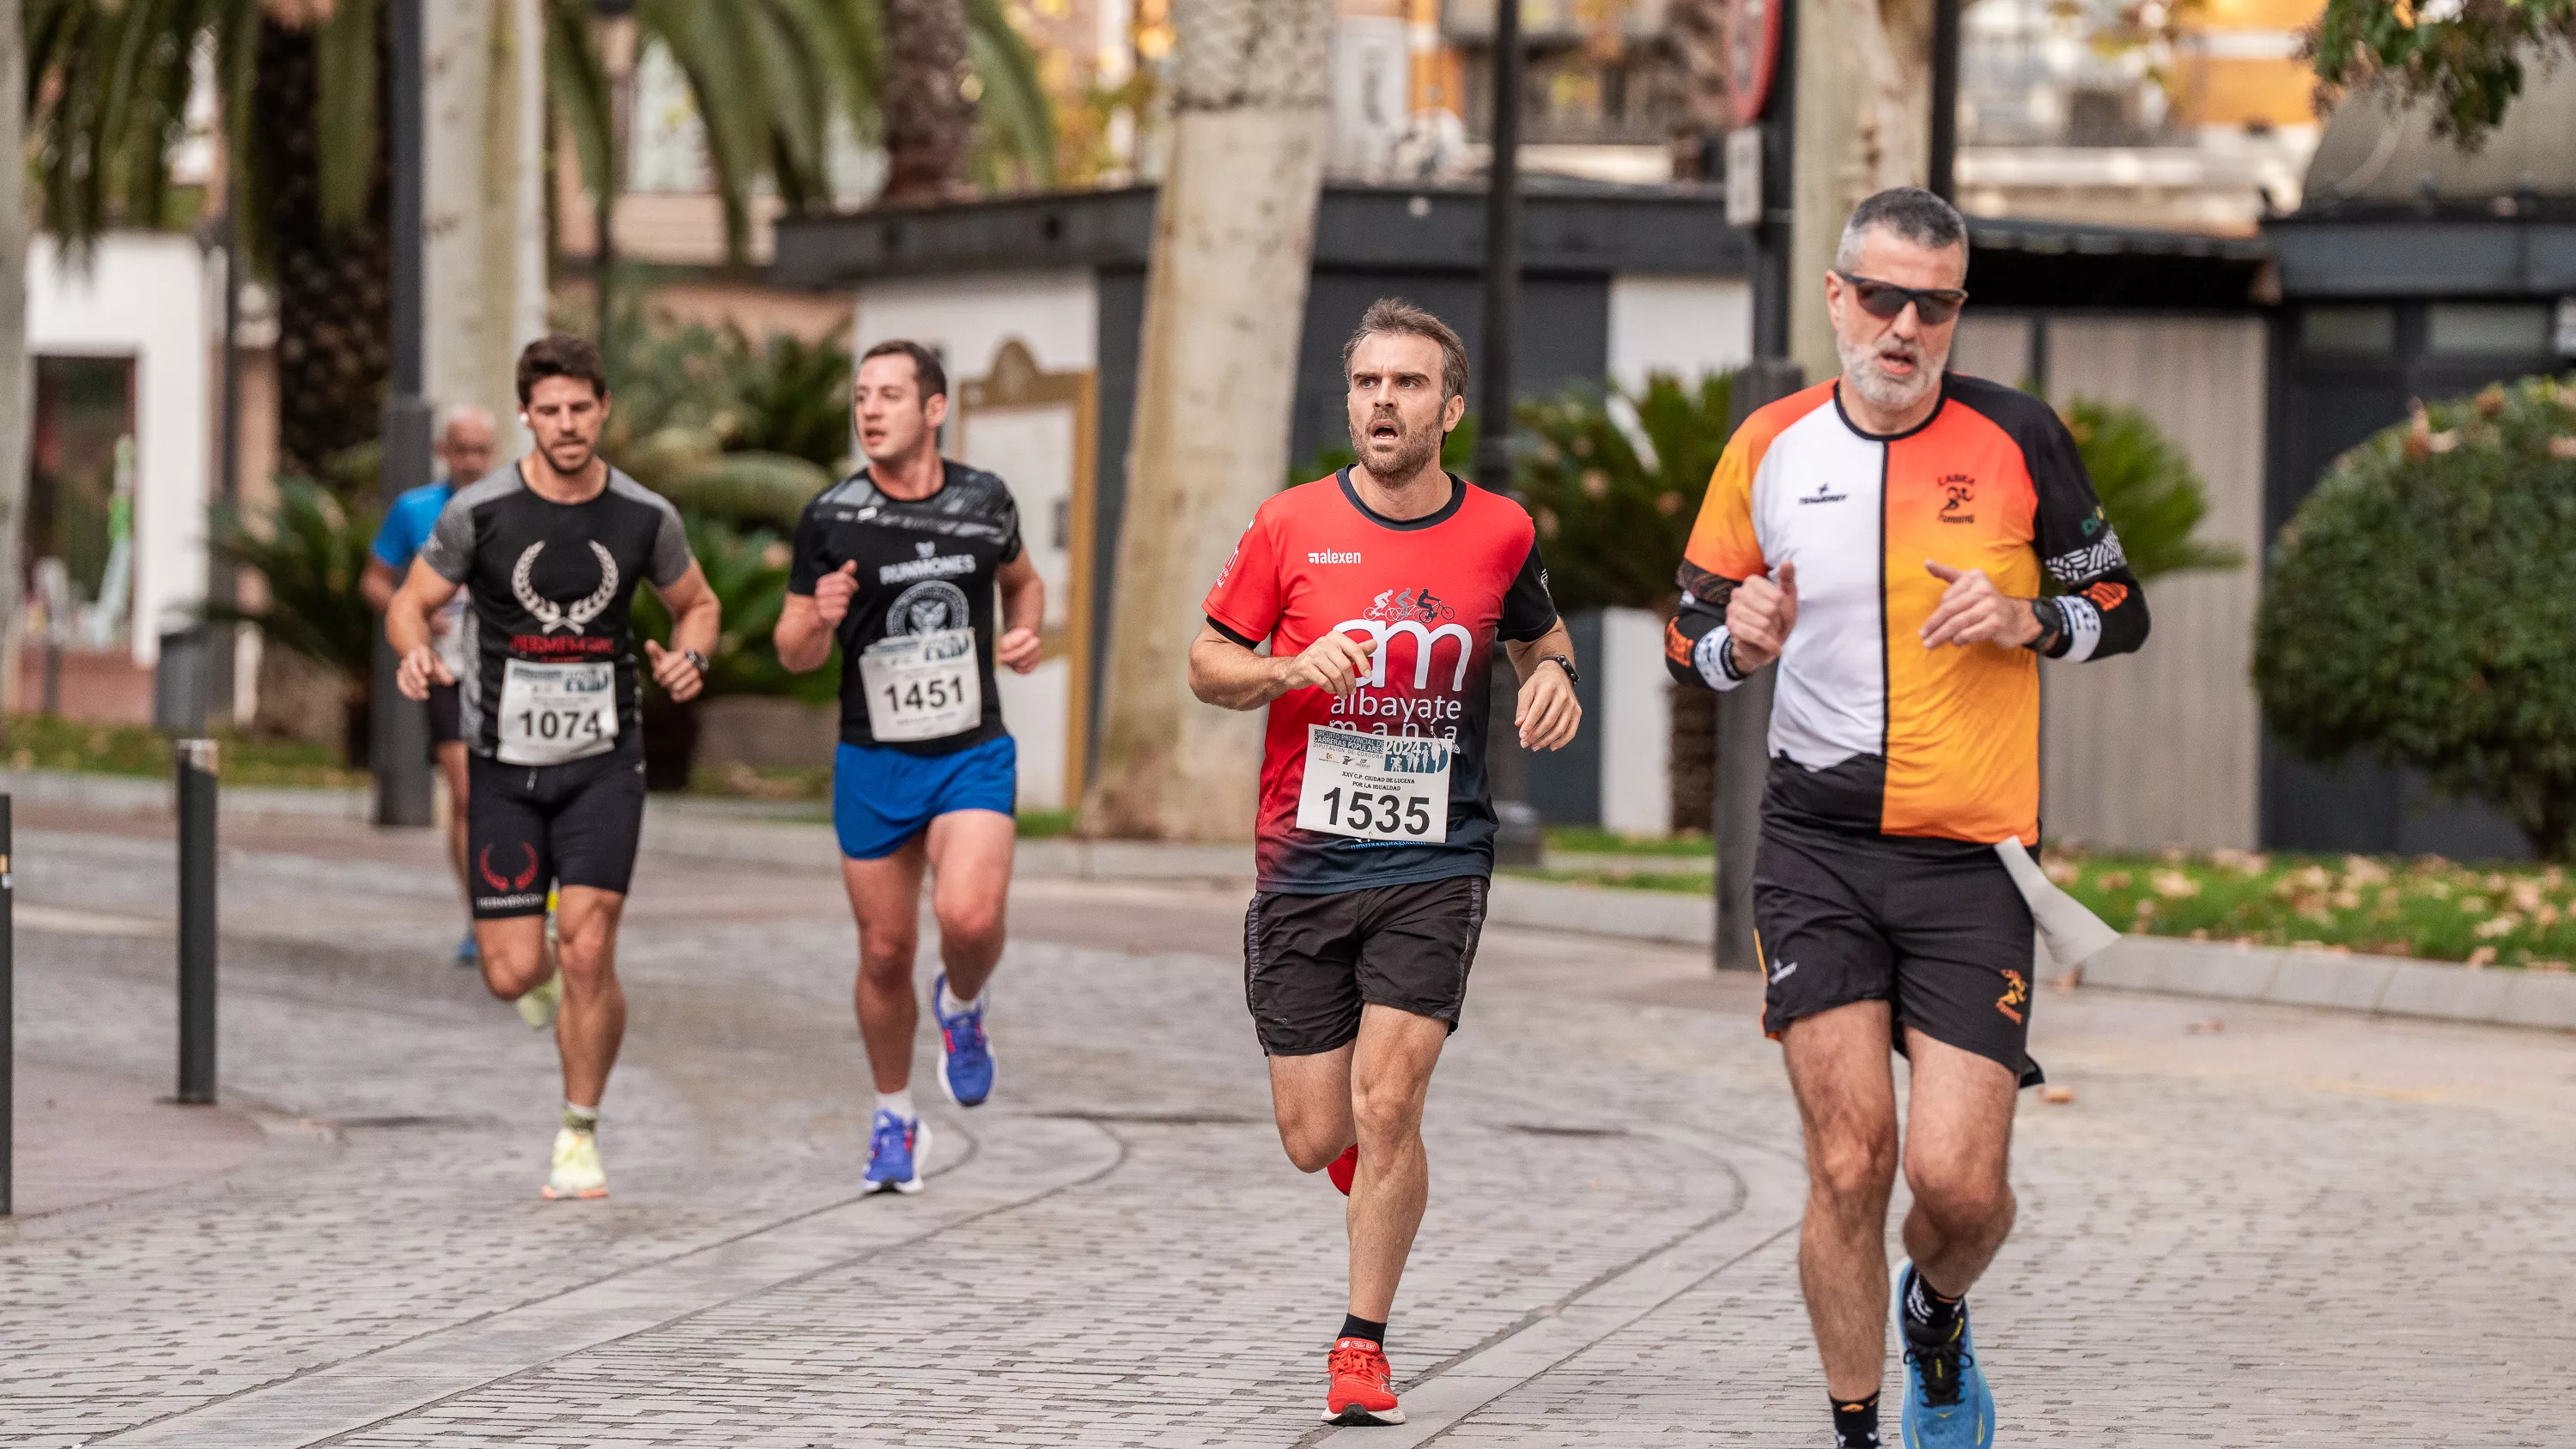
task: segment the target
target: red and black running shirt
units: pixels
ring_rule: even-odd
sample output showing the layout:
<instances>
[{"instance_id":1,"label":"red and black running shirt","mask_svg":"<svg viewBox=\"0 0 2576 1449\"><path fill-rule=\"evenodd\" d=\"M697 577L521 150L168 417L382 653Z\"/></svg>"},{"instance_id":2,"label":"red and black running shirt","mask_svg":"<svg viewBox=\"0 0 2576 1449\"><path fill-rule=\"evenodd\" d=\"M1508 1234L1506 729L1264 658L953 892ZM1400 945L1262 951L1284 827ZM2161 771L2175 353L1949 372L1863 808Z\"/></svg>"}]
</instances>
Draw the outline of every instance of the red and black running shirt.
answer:
<instances>
[{"instance_id":1,"label":"red and black running shirt","mask_svg":"<svg viewBox=\"0 0 2576 1449\"><path fill-rule=\"evenodd\" d=\"M1210 625L1247 649L1267 641L1275 658L1293 656L1335 629L1376 643L1372 669L1350 696L1336 698L1318 687L1294 690L1269 704L1256 847L1260 890L1311 895L1490 873L1496 816L1487 793L1485 757L1494 643L1536 641L1557 623L1532 519L1520 504L1451 476L1451 500L1431 515L1404 521L1385 519L1362 503L1346 470L1271 497L1260 509L1203 604ZM1308 741L1314 723L1378 734L1435 736L1453 744L1447 839L1437 844L1356 839L1302 830L1295 825Z\"/></svg>"}]
</instances>

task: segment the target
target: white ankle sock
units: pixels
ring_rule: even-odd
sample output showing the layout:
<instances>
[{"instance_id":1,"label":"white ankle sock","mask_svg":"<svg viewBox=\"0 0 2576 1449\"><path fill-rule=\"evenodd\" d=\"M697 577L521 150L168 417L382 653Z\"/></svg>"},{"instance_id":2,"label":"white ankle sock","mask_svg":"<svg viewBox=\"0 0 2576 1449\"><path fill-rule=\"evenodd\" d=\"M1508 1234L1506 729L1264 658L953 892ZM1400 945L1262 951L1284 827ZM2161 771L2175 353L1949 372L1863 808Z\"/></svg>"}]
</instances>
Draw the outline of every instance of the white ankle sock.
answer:
<instances>
[{"instance_id":1,"label":"white ankle sock","mask_svg":"<svg viewBox=\"0 0 2576 1449\"><path fill-rule=\"evenodd\" d=\"M917 1113L911 1092L908 1088L896 1093L878 1093L876 1099L876 1111L892 1113L905 1121L917 1120Z\"/></svg>"},{"instance_id":2,"label":"white ankle sock","mask_svg":"<svg viewBox=\"0 0 2576 1449\"><path fill-rule=\"evenodd\" d=\"M938 992L940 1013L952 1017L961 1013L974 1010L979 1004L980 998L961 1000L950 991L943 980Z\"/></svg>"}]
</instances>

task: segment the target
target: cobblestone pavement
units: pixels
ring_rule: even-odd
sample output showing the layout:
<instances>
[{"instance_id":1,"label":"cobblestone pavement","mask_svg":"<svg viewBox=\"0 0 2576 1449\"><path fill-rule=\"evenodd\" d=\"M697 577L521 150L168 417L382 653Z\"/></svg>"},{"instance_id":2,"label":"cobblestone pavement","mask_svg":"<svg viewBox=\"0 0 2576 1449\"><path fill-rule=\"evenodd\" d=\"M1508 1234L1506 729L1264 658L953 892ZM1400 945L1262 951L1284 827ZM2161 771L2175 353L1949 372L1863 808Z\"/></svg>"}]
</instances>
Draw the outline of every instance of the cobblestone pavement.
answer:
<instances>
[{"instance_id":1,"label":"cobblestone pavement","mask_svg":"<svg viewBox=\"0 0 2576 1449\"><path fill-rule=\"evenodd\" d=\"M1775 1052L1752 1025L1756 983L1710 976L1691 953L1496 929L1431 1101L1434 1202L1396 1311L1391 1346L1415 1424L1340 1434L1315 1425L1321 1355L1340 1314L1340 1197L1281 1158L1239 989L1237 893L1026 881L995 1003L1003 1090L975 1113L933 1106L936 1181L918 1198L855 1198L868 1106L847 996L854 946L833 873L647 860L625 934L632 1028L602 1129L615 1197L590 1205L536 1200L556 1092L551 1046L445 959L459 914L427 844L308 821L230 831L224 878L223 1086L268 1144L230 1172L0 1228L0 1444L347 1445L1398 1444L1823 1444L1823 1396L1794 1286L1798 1143ZM2564 1036L2082 992L2039 1001L2040 1055L2075 1103L2025 1102L2016 1166L2022 1226L1975 1300L2007 1444L2545 1444L2542 1416L2576 1384L2576 1044ZM166 827L20 813L19 1045L31 1065L166 1083L173 1037Z\"/></svg>"}]
</instances>

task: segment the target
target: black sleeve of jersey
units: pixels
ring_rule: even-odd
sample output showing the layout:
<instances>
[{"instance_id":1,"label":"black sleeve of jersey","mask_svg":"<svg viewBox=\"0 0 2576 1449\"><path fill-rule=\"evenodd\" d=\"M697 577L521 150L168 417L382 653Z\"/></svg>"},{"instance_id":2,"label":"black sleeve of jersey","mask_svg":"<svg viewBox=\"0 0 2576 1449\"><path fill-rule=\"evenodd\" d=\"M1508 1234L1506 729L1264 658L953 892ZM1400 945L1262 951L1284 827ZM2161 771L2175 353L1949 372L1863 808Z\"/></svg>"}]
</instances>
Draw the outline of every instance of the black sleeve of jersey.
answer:
<instances>
[{"instance_id":1,"label":"black sleeve of jersey","mask_svg":"<svg viewBox=\"0 0 2576 1449\"><path fill-rule=\"evenodd\" d=\"M2136 651L2147 639L2150 625L2145 595L2099 502L2072 435L2053 410L2035 409L2044 421L2021 440L2037 494L2034 543L2046 573L2066 592L2054 601L2066 626L2044 649L2048 657L2101 658Z\"/></svg>"},{"instance_id":2,"label":"black sleeve of jersey","mask_svg":"<svg viewBox=\"0 0 2576 1449\"><path fill-rule=\"evenodd\" d=\"M1531 642L1543 637L1557 624L1558 614L1548 589L1547 574L1534 537L1528 552L1502 603L1497 632L1499 639L1515 642Z\"/></svg>"},{"instance_id":3,"label":"black sleeve of jersey","mask_svg":"<svg viewBox=\"0 0 2576 1449\"><path fill-rule=\"evenodd\" d=\"M1694 652L1699 640L1724 623L1727 602L1740 581L1721 577L1685 560L1678 570L1677 579L1682 591L1679 606L1665 633L1665 650L1668 672L1675 681L1692 688L1715 692L1694 664Z\"/></svg>"},{"instance_id":4,"label":"black sleeve of jersey","mask_svg":"<svg viewBox=\"0 0 2576 1449\"><path fill-rule=\"evenodd\" d=\"M826 531L817 518L814 505L810 503L801 513L791 539L788 593L811 597L820 578L834 567L825 555Z\"/></svg>"},{"instance_id":5,"label":"black sleeve of jersey","mask_svg":"<svg viewBox=\"0 0 2576 1449\"><path fill-rule=\"evenodd\" d=\"M1018 559L1025 553L1020 520L1015 499L1004 490L1002 506L995 521L1005 530L1005 537L997 562L1006 564Z\"/></svg>"}]
</instances>

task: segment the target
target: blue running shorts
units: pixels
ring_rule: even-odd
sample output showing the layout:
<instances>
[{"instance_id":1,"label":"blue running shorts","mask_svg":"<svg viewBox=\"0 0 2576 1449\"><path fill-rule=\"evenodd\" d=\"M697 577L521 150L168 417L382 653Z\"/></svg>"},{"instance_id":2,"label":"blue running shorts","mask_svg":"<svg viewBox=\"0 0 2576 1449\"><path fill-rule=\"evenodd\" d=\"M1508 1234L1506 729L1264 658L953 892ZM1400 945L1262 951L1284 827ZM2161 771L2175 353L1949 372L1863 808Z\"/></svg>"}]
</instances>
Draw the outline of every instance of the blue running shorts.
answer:
<instances>
[{"instance_id":1,"label":"blue running shorts","mask_svg":"<svg viewBox=\"0 0 2576 1449\"><path fill-rule=\"evenodd\" d=\"M874 860L893 854L940 815L969 810L987 810L1014 816L1016 788L1016 743L1005 734L974 746L942 755L919 755L892 748L839 744L836 751L833 786L833 821L842 853L851 859Z\"/></svg>"}]
</instances>

